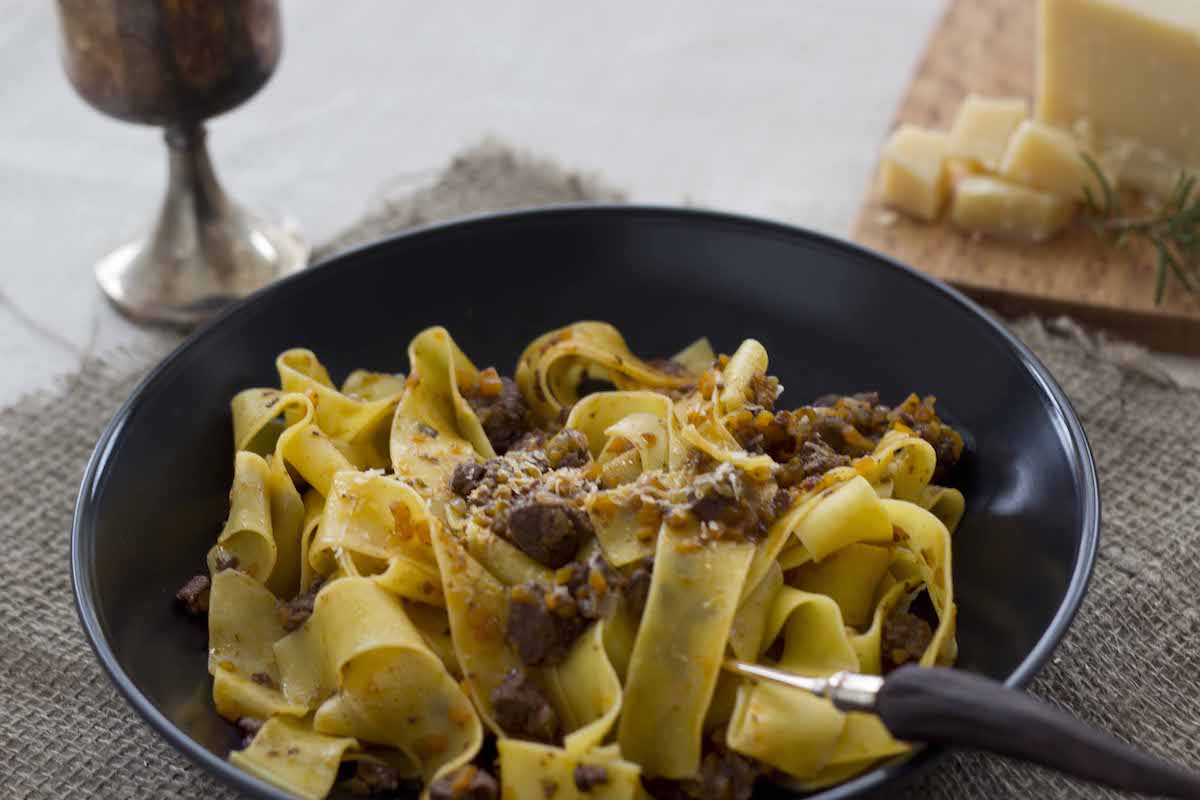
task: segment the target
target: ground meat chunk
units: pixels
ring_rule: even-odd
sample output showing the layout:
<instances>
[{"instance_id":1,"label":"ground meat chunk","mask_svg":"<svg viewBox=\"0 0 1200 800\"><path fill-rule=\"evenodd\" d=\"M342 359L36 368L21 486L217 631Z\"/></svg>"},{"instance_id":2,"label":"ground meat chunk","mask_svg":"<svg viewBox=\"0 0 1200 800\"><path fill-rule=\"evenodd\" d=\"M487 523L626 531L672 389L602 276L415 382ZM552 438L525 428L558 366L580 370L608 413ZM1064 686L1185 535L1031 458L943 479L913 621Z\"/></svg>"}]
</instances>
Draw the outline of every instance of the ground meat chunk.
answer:
<instances>
[{"instance_id":1,"label":"ground meat chunk","mask_svg":"<svg viewBox=\"0 0 1200 800\"><path fill-rule=\"evenodd\" d=\"M936 458L935 472L931 480L936 483L943 483L948 480L953 469L958 463L963 450L963 444L960 434L946 426L942 427L949 435L932 437L924 436L934 447Z\"/></svg>"},{"instance_id":2,"label":"ground meat chunk","mask_svg":"<svg viewBox=\"0 0 1200 800\"><path fill-rule=\"evenodd\" d=\"M442 777L429 786L429 800L496 800L499 796L499 787L494 777L486 771L474 765L467 765L455 772Z\"/></svg>"},{"instance_id":3,"label":"ground meat chunk","mask_svg":"<svg viewBox=\"0 0 1200 800\"><path fill-rule=\"evenodd\" d=\"M600 765L578 764L573 771L573 780L577 789L581 792L588 793L594 788L609 783L609 778L606 768Z\"/></svg>"},{"instance_id":4,"label":"ground meat chunk","mask_svg":"<svg viewBox=\"0 0 1200 800\"><path fill-rule=\"evenodd\" d=\"M490 391L482 382L467 390L465 398L478 417L488 439L497 453L502 454L508 450L531 429L531 416L528 406L517 385L510 378L501 378L501 386L498 392Z\"/></svg>"},{"instance_id":5,"label":"ground meat chunk","mask_svg":"<svg viewBox=\"0 0 1200 800\"><path fill-rule=\"evenodd\" d=\"M215 562L216 571L219 572L231 569L237 569L239 562L238 558L228 553L222 549L219 549Z\"/></svg>"},{"instance_id":6,"label":"ground meat chunk","mask_svg":"<svg viewBox=\"0 0 1200 800\"><path fill-rule=\"evenodd\" d=\"M236 725L243 736L242 747L248 747L264 724L264 721L258 718L246 716L238 718Z\"/></svg>"},{"instance_id":7,"label":"ground meat chunk","mask_svg":"<svg viewBox=\"0 0 1200 800\"><path fill-rule=\"evenodd\" d=\"M276 609L281 625L288 631L293 631L300 627L312 614L316 597L323 583L323 579L316 579L307 591L303 591L290 601L278 604Z\"/></svg>"},{"instance_id":8,"label":"ground meat chunk","mask_svg":"<svg viewBox=\"0 0 1200 800\"><path fill-rule=\"evenodd\" d=\"M687 510L705 524L709 535L715 538L759 540L765 535L778 510L774 500L777 489L775 482L754 480L748 474L728 463L722 463L713 471L698 475L693 481L688 497Z\"/></svg>"},{"instance_id":9,"label":"ground meat chunk","mask_svg":"<svg viewBox=\"0 0 1200 800\"><path fill-rule=\"evenodd\" d=\"M555 742L559 725L557 716L548 699L538 686L521 671L514 669L507 674L503 680L492 692L491 697L496 723L508 734L518 738L547 743Z\"/></svg>"},{"instance_id":10,"label":"ground meat chunk","mask_svg":"<svg viewBox=\"0 0 1200 800\"><path fill-rule=\"evenodd\" d=\"M826 395L813 402L812 407L816 409L830 409L844 422L854 427L857 431L865 436L877 438L886 432L890 424L887 407L880 404L880 398L877 392L867 392L850 395Z\"/></svg>"},{"instance_id":11,"label":"ground meat chunk","mask_svg":"<svg viewBox=\"0 0 1200 800\"><path fill-rule=\"evenodd\" d=\"M695 778L680 781L663 779L643 779L643 785L655 800L750 800L753 794L754 785L761 770L760 765L752 759L726 749L708 751L702 762L700 774Z\"/></svg>"},{"instance_id":12,"label":"ground meat chunk","mask_svg":"<svg viewBox=\"0 0 1200 800\"><path fill-rule=\"evenodd\" d=\"M407 782L399 770L386 764L372 760L360 759L357 763L355 778L357 783L369 794L379 794L387 792L396 792Z\"/></svg>"},{"instance_id":13,"label":"ground meat chunk","mask_svg":"<svg viewBox=\"0 0 1200 800\"><path fill-rule=\"evenodd\" d=\"M181 589L177 592L176 597L183 605L187 612L196 616L203 616L207 614L209 606L209 597L211 585L209 577L205 575L196 575L187 581Z\"/></svg>"},{"instance_id":14,"label":"ground meat chunk","mask_svg":"<svg viewBox=\"0 0 1200 800\"><path fill-rule=\"evenodd\" d=\"M932 640L933 634L931 626L923 619L913 614L903 611L894 611L885 621L882 632L881 650L883 670L886 673L906 663L914 662L920 659Z\"/></svg>"},{"instance_id":15,"label":"ground meat chunk","mask_svg":"<svg viewBox=\"0 0 1200 800\"><path fill-rule=\"evenodd\" d=\"M551 468L555 469L566 468L573 468L585 466L591 459L588 440L585 434L575 429L565 428L550 439L545 445L544 449Z\"/></svg>"},{"instance_id":16,"label":"ground meat chunk","mask_svg":"<svg viewBox=\"0 0 1200 800\"><path fill-rule=\"evenodd\" d=\"M905 426L932 445L937 456L937 464L934 481L944 481L961 456L963 448L962 437L950 426L940 420L934 409L936 399L932 396L921 397L912 393L898 406L890 408L881 404L877 393L861 393L847 396L841 395L823 397L814 402L814 408L807 410L816 415L815 425L822 438L839 453L855 456L867 454L886 432L899 424Z\"/></svg>"},{"instance_id":17,"label":"ground meat chunk","mask_svg":"<svg viewBox=\"0 0 1200 800\"><path fill-rule=\"evenodd\" d=\"M253 683L272 689L278 688L276 682L268 673L262 672L255 672L250 676Z\"/></svg>"},{"instance_id":18,"label":"ground meat chunk","mask_svg":"<svg viewBox=\"0 0 1200 800\"><path fill-rule=\"evenodd\" d=\"M531 498L524 500L512 508L507 517L505 535L510 541L531 558L550 568L562 567L571 561L584 541L594 535L592 523L585 512L551 494L539 493Z\"/></svg>"},{"instance_id":19,"label":"ground meat chunk","mask_svg":"<svg viewBox=\"0 0 1200 800\"><path fill-rule=\"evenodd\" d=\"M615 609L624 581L622 575L611 566L600 551L596 551L584 562L580 562L570 565L570 574L564 585L560 584L560 589L566 589L575 605L577 614L585 619L592 620L607 616Z\"/></svg>"},{"instance_id":20,"label":"ground meat chunk","mask_svg":"<svg viewBox=\"0 0 1200 800\"><path fill-rule=\"evenodd\" d=\"M813 422L812 426L818 437L838 454L850 457L860 457L871 453L878 439L865 437L859 430L836 414L823 414L817 416Z\"/></svg>"},{"instance_id":21,"label":"ground meat chunk","mask_svg":"<svg viewBox=\"0 0 1200 800\"><path fill-rule=\"evenodd\" d=\"M548 596L540 585L532 581L512 587L509 593L510 600L505 632L506 638L524 664L531 666L560 663L566 656L575 640L588 622L579 616L573 602L567 604L556 594ZM551 601L556 608L550 608Z\"/></svg>"},{"instance_id":22,"label":"ground meat chunk","mask_svg":"<svg viewBox=\"0 0 1200 800\"><path fill-rule=\"evenodd\" d=\"M779 477L780 485L799 485L837 466L847 465L857 458L871 454L882 437L897 426L903 426L933 445L937 459L934 482L943 482L962 455L963 437L938 418L933 408L935 398L911 395L899 406L893 409L881 404L877 393L848 395L827 395L795 411L770 411L752 404L729 415L726 421L729 429L742 447L750 452L767 454L784 468Z\"/></svg>"},{"instance_id":23,"label":"ground meat chunk","mask_svg":"<svg viewBox=\"0 0 1200 800\"><path fill-rule=\"evenodd\" d=\"M687 369L681 364L673 360L659 358L650 360L647 363L650 367L668 375L675 377L688 377Z\"/></svg>"},{"instance_id":24,"label":"ground meat chunk","mask_svg":"<svg viewBox=\"0 0 1200 800\"><path fill-rule=\"evenodd\" d=\"M519 451L526 451L543 450L548 439L549 435L546 431L538 429L534 429L525 434L510 447L508 452Z\"/></svg>"},{"instance_id":25,"label":"ground meat chunk","mask_svg":"<svg viewBox=\"0 0 1200 800\"><path fill-rule=\"evenodd\" d=\"M944 481L962 455L963 443L962 436L950 426L941 421L934 410L936 399L932 396L921 398L912 393L903 403L888 413L889 422L902 424L911 429L933 446L937 459L933 481L938 482Z\"/></svg>"},{"instance_id":26,"label":"ground meat chunk","mask_svg":"<svg viewBox=\"0 0 1200 800\"><path fill-rule=\"evenodd\" d=\"M785 410L775 411L746 407L731 415L727 420L728 428L743 448L749 452L766 454L779 463L785 463L796 451L799 446L809 435L810 424L807 419Z\"/></svg>"},{"instance_id":27,"label":"ground meat chunk","mask_svg":"<svg viewBox=\"0 0 1200 800\"><path fill-rule=\"evenodd\" d=\"M626 580L624 588L624 595L626 606L636 619L640 619L644 612L652 580L653 558L651 557L643 560L630 574Z\"/></svg>"},{"instance_id":28,"label":"ground meat chunk","mask_svg":"<svg viewBox=\"0 0 1200 800\"><path fill-rule=\"evenodd\" d=\"M703 760L699 780L702 789L701 796L713 800L750 800L759 771L757 766L752 760L730 750L708 753Z\"/></svg>"},{"instance_id":29,"label":"ground meat chunk","mask_svg":"<svg viewBox=\"0 0 1200 800\"><path fill-rule=\"evenodd\" d=\"M773 411L777 399L781 392L780 384L777 378L759 372L752 376L748 386L748 399L750 404L768 411Z\"/></svg>"},{"instance_id":30,"label":"ground meat chunk","mask_svg":"<svg viewBox=\"0 0 1200 800\"><path fill-rule=\"evenodd\" d=\"M452 492L464 498L468 497L485 477L487 471L484 465L469 461L458 464L455 468L451 476L449 485Z\"/></svg>"},{"instance_id":31,"label":"ground meat chunk","mask_svg":"<svg viewBox=\"0 0 1200 800\"><path fill-rule=\"evenodd\" d=\"M654 800L694 800L695 796L687 793L687 785L691 781L681 781L662 778L652 778L644 775L641 780L645 792Z\"/></svg>"},{"instance_id":32,"label":"ground meat chunk","mask_svg":"<svg viewBox=\"0 0 1200 800\"><path fill-rule=\"evenodd\" d=\"M852 459L836 452L818 436L803 443L795 455L777 471L776 479L780 487L789 487L804 484L814 478L819 478L831 469L851 465Z\"/></svg>"}]
</instances>

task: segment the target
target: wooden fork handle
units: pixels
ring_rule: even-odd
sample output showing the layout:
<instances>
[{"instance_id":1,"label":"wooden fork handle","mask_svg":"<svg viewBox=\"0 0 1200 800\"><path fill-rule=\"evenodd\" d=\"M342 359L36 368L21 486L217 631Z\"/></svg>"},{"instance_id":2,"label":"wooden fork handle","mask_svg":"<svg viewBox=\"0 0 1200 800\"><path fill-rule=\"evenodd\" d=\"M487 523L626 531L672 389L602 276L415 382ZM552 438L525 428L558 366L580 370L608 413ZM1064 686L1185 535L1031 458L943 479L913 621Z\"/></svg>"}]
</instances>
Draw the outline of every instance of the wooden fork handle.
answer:
<instances>
[{"instance_id":1,"label":"wooden fork handle","mask_svg":"<svg viewBox=\"0 0 1200 800\"><path fill-rule=\"evenodd\" d=\"M875 712L896 738L983 750L1038 764L1089 781L1121 790L1174 798L1200 799L1200 775L1143 752L1023 692L961 670L907 666L888 674L875 700Z\"/></svg>"}]
</instances>

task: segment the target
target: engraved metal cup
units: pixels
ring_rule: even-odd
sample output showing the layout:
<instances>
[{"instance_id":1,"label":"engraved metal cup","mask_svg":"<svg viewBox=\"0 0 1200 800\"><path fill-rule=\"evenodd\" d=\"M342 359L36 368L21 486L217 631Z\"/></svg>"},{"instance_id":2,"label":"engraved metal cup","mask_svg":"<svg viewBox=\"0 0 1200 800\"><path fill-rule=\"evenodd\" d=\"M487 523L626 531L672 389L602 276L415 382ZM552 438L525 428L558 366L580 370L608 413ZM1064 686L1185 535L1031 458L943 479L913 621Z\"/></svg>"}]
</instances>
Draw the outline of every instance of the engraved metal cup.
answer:
<instances>
[{"instance_id":1,"label":"engraved metal cup","mask_svg":"<svg viewBox=\"0 0 1200 800\"><path fill-rule=\"evenodd\" d=\"M309 249L293 230L259 219L230 200L217 181L206 150L204 120L234 108L256 93L272 75L281 54L282 36L278 0L57 0L62 60L70 82L81 97L98 110L122 120L165 127L170 181L155 227L146 237L122 246L99 261L94 269L102 290L123 311L138 320L194 325L230 301L243 297L280 276L305 267Z\"/></svg>"}]
</instances>

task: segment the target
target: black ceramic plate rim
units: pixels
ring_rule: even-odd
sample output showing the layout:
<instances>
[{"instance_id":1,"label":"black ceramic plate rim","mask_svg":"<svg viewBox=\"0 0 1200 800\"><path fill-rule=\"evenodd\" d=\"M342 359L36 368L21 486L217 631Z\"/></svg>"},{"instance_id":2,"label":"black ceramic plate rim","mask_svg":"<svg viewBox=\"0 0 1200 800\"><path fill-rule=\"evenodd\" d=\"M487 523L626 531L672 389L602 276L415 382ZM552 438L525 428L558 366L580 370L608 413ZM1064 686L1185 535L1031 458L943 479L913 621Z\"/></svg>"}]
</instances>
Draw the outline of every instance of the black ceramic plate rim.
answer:
<instances>
[{"instance_id":1,"label":"black ceramic plate rim","mask_svg":"<svg viewBox=\"0 0 1200 800\"><path fill-rule=\"evenodd\" d=\"M712 210L643 205L569 204L471 216L425 226L353 248L283 279L230 306L189 336L141 381L108 424L87 463L74 513L71 538L71 572L75 605L90 645L106 672L124 698L155 731L194 762L233 787L264 800L288 800L294 796L243 771L199 745L162 714L121 668L103 630L93 601L94 579L93 525L99 477L126 421L136 413L156 383L175 368L182 354L239 314L252 313L253 306L266 296L301 289L302 285L326 278L338 262L391 246L398 241L471 234L478 228L499 225L519 225L554 217L623 216L656 217L752 229L758 234L791 239L805 239L894 270L961 305L977 317L1012 350L1060 416L1077 484L1083 490L1083 533L1064 600L1042 636L1004 683L1012 687L1025 687L1057 646L1077 612L1092 573L1099 541L1100 501L1095 465L1085 433L1067 397L1046 368L1025 345L974 302L946 284L881 253L832 236L775 221ZM888 761L868 773L810 796L811 800L845 800L891 783L896 786L916 776L946 753L943 747L924 747L911 758Z\"/></svg>"}]
</instances>

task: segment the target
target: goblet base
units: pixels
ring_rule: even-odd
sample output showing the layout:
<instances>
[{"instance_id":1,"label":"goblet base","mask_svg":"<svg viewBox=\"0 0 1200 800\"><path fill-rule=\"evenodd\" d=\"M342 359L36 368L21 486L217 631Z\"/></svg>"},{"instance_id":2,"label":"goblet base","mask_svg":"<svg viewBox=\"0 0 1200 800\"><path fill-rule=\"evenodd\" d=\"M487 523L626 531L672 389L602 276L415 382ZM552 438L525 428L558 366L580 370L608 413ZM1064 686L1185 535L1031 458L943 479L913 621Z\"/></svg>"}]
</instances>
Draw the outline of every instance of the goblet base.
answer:
<instances>
[{"instance_id":1,"label":"goblet base","mask_svg":"<svg viewBox=\"0 0 1200 800\"><path fill-rule=\"evenodd\" d=\"M287 227L261 220L228 198L218 182L207 153L204 127L196 125L167 128L169 184L155 227L147 238L125 245L101 260L94 269L102 290L119 309L136 320L190 326L199 323L230 302L246 296L278 278L305 267L309 250L298 235Z\"/></svg>"},{"instance_id":2,"label":"goblet base","mask_svg":"<svg viewBox=\"0 0 1200 800\"><path fill-rule=\"evenodd\" d=\"M161 225L150 237L125 244L99 261L94 269L97 279L106 296L124 313L138 321L193 327L230 302L244 297L280 277L302 269L307 263L309 249L300 237L285 226L266 222L236 207L216 219L175 221L189 224Z\"/></svg>"}]
</instances>

